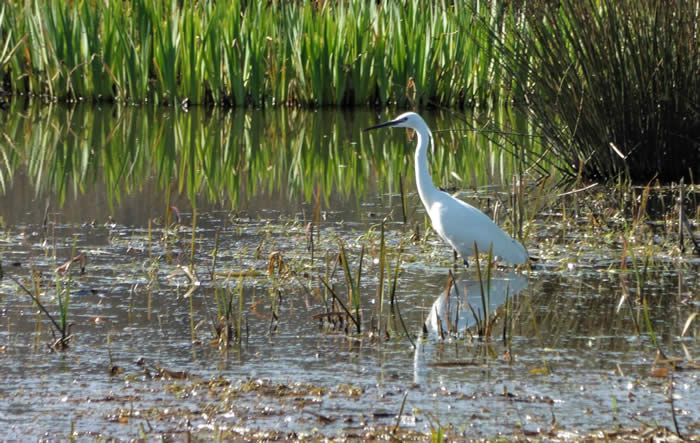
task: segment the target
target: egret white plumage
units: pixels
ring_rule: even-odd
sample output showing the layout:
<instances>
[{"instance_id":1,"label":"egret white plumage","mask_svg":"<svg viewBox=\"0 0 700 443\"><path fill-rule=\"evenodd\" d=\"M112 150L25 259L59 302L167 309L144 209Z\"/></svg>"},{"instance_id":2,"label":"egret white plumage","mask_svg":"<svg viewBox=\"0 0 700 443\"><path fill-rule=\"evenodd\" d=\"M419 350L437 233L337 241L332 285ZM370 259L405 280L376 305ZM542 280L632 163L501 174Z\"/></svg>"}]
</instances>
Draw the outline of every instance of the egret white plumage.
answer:
<instances>
[{"instance_id":1,"label":"egret white plumage","mask_svg":"<svg viewBox=\"0 0 700 443\"><path fill-rule=\"evenodd\" d=\"M433 227L443 240L462 256L466 264L468 256L473 255L475 241L479 252L487 252L493 246L493 254L512 264L522 264L528 260L528 252L519 242L508 235L486 215L476 208L437 189L434 185L428 169L427 152L429 144L433 142L431 131L423 119L417 113L407 112L392 120L365 129L365 131L385 127L403 127L415 130L417 137L417 147L415 153L415 172L418 191L422 202L431 220Z\"/></svg>"}]
</instances>

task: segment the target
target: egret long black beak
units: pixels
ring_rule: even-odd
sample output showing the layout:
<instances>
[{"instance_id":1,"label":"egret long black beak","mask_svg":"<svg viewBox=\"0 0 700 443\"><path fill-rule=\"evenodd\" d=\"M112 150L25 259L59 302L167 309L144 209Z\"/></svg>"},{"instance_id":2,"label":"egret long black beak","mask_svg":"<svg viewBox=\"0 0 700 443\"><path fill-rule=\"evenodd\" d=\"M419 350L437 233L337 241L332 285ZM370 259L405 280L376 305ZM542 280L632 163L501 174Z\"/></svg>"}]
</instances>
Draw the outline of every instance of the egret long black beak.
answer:
<instances>
[{"instance_id":1,"label":"egret long black beak","mask_svg":"<svg viewBox=\"0 0 700 443\"><path fill-rule=\"evenodd\" d=\"M389 127L394 126L407 120L405 119L407 118L400 118L402 119L397 119L378 124L364 129L365 132L371 130L384 127Z\"/></svg>"}]
</instances>

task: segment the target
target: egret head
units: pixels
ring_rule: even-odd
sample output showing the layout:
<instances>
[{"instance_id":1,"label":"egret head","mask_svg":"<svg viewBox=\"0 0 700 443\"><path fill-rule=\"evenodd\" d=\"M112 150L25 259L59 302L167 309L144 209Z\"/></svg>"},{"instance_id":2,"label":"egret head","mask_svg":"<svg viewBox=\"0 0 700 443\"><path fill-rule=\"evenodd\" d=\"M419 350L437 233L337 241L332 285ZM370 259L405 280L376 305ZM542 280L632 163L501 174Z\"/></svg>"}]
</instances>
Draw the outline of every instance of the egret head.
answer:
<instances>
[{"instance_id":1,"label":"egret head","mask_svg":"<svg viewBox=\"0 0 700 443\"><path fill-rule=\"evenodd\" d=\"M394 119L383 123L366 128L364 131L385 127L402 127L414 129L414 130L427 132L428 128L424 120L417 114L413 112L407 112L400 115Z\"/></svg>"}]
</instances>

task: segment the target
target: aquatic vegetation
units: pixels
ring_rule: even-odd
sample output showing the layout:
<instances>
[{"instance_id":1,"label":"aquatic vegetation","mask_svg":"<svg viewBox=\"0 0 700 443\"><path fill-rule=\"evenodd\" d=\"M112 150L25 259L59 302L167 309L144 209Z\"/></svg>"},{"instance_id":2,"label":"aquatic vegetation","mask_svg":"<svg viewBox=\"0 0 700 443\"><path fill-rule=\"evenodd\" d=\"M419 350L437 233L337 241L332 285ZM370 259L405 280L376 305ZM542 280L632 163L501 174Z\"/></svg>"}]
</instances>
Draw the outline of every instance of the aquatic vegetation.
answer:
<instances>
[{"instance_id":1,"label":"aquatic vegetation","mask_svg":"<svg viewBox=\"0 0 700 443\"><path fill-rule=\"evenodd\" d=\"M178 1L160 2L110 0L105 3L59 1L46 3L10 1L0 11L0 36L6 37L0 51L0 82L8 84L11 91L69 101L117 101L133 103L151 102L182 105L206 103L227 106L307 105L358 105L394 103L401 106L435 104L460 107L487 96L490 84L498 83L491 58L480 53L471 38L474 16L492 13L486 2L476 1L468 6L444 2L406 2L402 4L367 2L232 2L192 1L183 6Z\"/></svg>"},{"instance_id":2,"label":"aquatic vegetation","mask_svg":"<svg viewBox=\"0 0 700 443\"><path fill-rule=\"evenodd\" d=\"M521 18L523 24L504 36L488 22L485 27L493 30L484 45L495 45L500 55L497 59L513 87L515 103L526 109L535 132L545 137L553 155L564 160L562 164L575 177L578 173L589 179L610 179L620 175L640 183L658 178L666 182L700 175L700 141L698 134L697 104L700 99L700 36L697 18L700 8L696 2L681 1L670 4L660 0L590 1L569 0L555 3L540 2L528 3Z\"/></svg>"},{"instance_id":3,"label":"aquatic vegetation","mask_svg":"<svg viewBox=\"0 0 700 443\"><path fill-rule=\"evenodd\" d=\"M84 273L87 260L84 254L76 255L76 239L74 238L72 258L54 269L55 289L52 297L56 302L58 313L57 319L51 313L47 299L42 302L42 294L49 295L48 288L42 289L41 272L38 268L31 269L31 290L21 281L13 276L8 276L22 292L29 296L41 313L37 318L41 322L41 314L45 315L51 323L53 340L49 347L52 351L60 351L67 350L73 337L71 333L72 324L69 320L70 305L72 286L72 268L75 263L80 263L80 274ZM39 323L36 330L41 331Z\"/></svg>"},{"instance_id":4,"label":"aquatic vegetation","mask_svg":"<svg viewBox=\"0 0 700 443\"><path fill-rule=\"evenodd\" d=\"M572 177L612 180L619 175L645 182L658 175L664 182L700 175L696 109L700 87L697 80L700 63L697 26L698 5L686 0L669 7L661 0L545 3L474 0L464 3L441 1L371 2L359 1L247 2L179 1L161 2L107 0L103 3L60 1L47 2L5 2L0 12L0 82L8 93L36 96L45 101L145 104L166 104L184 108L196 104L243 107L395 105L404 108L445 107L477 111L479 127L510 135L505 144L518 158L520 171L553 167ZM548 153L530 151L533 138L544 137ZM524 108L520 116L500 109L506 104Z\"/></svg>"}]
</instances>

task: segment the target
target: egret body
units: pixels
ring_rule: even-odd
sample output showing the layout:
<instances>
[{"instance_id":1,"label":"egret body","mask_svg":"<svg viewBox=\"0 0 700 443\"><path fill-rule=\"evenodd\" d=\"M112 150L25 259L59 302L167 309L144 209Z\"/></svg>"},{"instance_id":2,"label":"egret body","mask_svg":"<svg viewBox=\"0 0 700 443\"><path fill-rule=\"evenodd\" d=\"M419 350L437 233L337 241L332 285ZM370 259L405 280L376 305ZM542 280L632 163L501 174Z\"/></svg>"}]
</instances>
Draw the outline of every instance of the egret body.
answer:
<instances>
[{"instance_id":1,"label":"egret body","mask_svg":"<svg viewBox=\"0 0 700 443\"><path fill-rule=\"evenodd\" d=\"M466 263L467 258L473 255L475 242L480 252L487 252L493 246L493 254L512 264L522 264L528 260L527 250L517 241L507 234L487 216L478 209L439 190L435 187L429 172L427 157L428 144L432 142L431 131L423 119L416 113L407 112L392 120L365 129L365 131L383 127L404 127L414 129L417 135L417 147L415 153L415 174L419 196L431 220L433 227L443 240L462 256Z\"/></svg>"}]
</instances>

